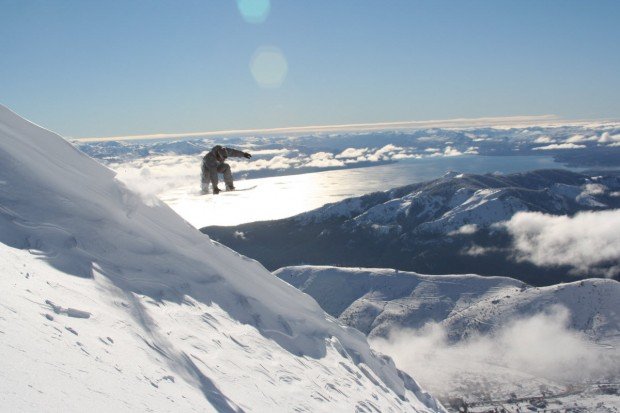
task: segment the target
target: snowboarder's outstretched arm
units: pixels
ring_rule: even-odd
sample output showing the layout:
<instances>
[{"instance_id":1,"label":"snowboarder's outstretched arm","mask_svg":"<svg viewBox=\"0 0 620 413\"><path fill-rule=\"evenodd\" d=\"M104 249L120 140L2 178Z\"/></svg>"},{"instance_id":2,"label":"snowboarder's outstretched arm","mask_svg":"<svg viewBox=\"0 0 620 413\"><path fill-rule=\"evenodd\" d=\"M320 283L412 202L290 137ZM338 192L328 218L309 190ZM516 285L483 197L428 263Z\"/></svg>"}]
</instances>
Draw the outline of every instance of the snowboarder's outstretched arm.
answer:
<instances>
[{"instance_id":1,"label":"snowboarder's outstretched arm","mask_svg":"<svg viewBox=\"0 0 620 413\"><path fill-rule=\"evenodd\" d=\"M248 159L251 158L251 154L250 154L246 152L240 151L233 148L226 148L229 157L244 157Z\"/></svg>"}]
</instances>

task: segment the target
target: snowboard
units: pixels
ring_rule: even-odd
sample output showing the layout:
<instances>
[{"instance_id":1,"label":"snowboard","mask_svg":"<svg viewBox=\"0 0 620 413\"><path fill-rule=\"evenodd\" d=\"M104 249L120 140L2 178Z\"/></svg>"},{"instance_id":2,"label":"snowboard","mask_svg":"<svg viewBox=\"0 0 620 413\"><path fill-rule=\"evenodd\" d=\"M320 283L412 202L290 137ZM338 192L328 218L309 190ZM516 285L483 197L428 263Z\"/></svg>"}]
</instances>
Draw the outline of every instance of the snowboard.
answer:
<instances>
[{"instance_id":1,"label":"snowboard","mask_svg":"<svg viewBox=\"0 0 620 413\"><path fill-rule=\"evenodd\" d=\"M231 191L223 190L219 193L221 194L225 194L226 193L231 194L237 192L246 191L251 190L257 187L257 185L253 185L253 186L242 188L236 187L235 190Z\"/></svg>"},{"instance_id":2,"label":"snowboard","mask_svg":"<svg viewBox=\"0 0 620 413\"><path fill-rule=\"evenodd\" d=\"M237 192L241 192L250 190L254 189L258 186L256 185L252 185L254 186L244 187L236 187L235 190L231 191L223 190L220 191L219 195L226 194L233 194ZM200 193L200 195L213 195L213 194L212 190L207 193Z\"/></svg>"}]
</instances>

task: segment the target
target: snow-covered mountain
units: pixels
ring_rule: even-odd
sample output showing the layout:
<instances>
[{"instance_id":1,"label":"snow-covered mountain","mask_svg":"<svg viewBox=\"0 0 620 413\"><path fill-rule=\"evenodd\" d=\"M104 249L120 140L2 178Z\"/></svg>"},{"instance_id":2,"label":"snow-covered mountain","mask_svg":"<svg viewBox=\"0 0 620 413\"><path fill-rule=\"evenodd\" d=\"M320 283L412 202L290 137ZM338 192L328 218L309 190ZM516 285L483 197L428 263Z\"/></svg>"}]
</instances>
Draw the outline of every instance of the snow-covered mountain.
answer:
<instances>
[{"instance_id":1,"label":"snow-covered mountain","mask_svg":"<svg viewBox=\"0 0 620 413\"><path fill-rule=\"evenodd\" d=\"M407 371L415 374L422 384L443 400L454 411L463 411L466 405L473 411L574 411L617 412L620 407L618 396L620 372L620 282L604 279L591 279L545 287L533 287L511 278L468 275L432 276L386 269L344 268L321 266L299 266L283 268L275 272L279 277L311 295L330 313L343 322L368 334L374 346L392 357Z\"/></svg>"},{"instance_id":2,"label":"snow-covered mountain","mask_svg":"<svg viewBox=\"0 0 620 413\"><path fill-rule=\"evenodd\" d=\"M442 407L387 358L370 350L363 333L341 326L310 297L272 275L257 262L240 255L195 230L164 204L144 201L115 180L114 173L82 153L59 136L27 121L0 105L0 353L0 391L3 409L17 411L264 411L443 411Z\"/></svg>"},{"instance_id":3,"label":"snow-covered mountain","mask_svg":"<svg viewBox=\"0 0 620 413\"><path fill-rule=\"evenodd\" d=\"M396 268L434 274L463 273L512 276L539 286L568 280L566 267L541 268L531 262L515 262L510 236L495 225L511 219L518 212L533 211L554 215L573 215L580 211L593 211L620 208L620 177L613 175L595 176L562 170L540 170L509 175L475 175L450 173L440 179L349 199L283 220L245 224L234 227L207 227L202 230L224 244L260 261L272 270L287 265L312 264ZM578 275L583 278L595 275L583 271Z\"/></svg>"},{"instance_id":4,"label":"snow-covered mountain","mask_svg":"<svg viewBox=\"0 0 620 413\"><path fill-rule=\"evenodd\" d=\"M324 266L294 266L280 269L275 272L277 276L315 298L326 311L344 323L356 328L370 336L386 336L391 330L422 328L427 322L436 322L444 325L452 339L458 340L476 333L486 333L495 328L506 325L509 321L542 312L557 304L570 310L571 317L568 327L587 334L597 342L617 337L620 331L620 283L614 280L590 279L544 287L533 287L515 279L504 277L485 277L474 275L427 275L387 269L344 268Z\"/></svg>"}]
</instances>

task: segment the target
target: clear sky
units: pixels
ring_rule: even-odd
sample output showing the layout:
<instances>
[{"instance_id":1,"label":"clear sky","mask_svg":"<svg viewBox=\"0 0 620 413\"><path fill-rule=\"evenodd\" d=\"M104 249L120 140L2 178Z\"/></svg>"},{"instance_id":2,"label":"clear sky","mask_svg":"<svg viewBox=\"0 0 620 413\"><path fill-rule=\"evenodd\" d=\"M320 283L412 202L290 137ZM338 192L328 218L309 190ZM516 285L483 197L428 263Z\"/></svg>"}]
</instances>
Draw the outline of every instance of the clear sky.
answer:
<instances>
[{"instance_id":1,"label":"clear sky","mask_svg":"<svg viewBox=\"0 0 620 413\"><path fill-rule=\"evenodd\" d=\"M30 119L67 136L80 137L377 122L497 116L555 114L565 118L620 118L620 0L485 0L424 1L406 0L223 0L39 0L0 0L0 102Z\"/></svg>"}]
</instances>

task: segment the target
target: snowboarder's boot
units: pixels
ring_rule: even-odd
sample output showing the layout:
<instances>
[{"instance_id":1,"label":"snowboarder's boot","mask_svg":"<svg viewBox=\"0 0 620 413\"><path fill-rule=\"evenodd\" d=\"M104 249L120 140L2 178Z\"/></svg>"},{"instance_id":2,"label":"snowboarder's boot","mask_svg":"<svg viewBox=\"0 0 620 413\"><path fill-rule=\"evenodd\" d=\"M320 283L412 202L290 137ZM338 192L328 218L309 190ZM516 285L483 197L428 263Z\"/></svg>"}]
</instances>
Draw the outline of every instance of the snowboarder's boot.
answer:
<instances>
[{"instance_id":1,"label":"snowboarder's boot","mask_svg":"<svg viewBox=\"0 0 620 413\"><path fill-rule=\"evenodd\" d=\"M209 185L208 183L203 181L202 183L201 181L201 194L208 194L209 192Z\"/></svg>"},{"instance_id":2,"label":"snowboarder's boot","mask_svg":"<svg viewBox=\"0 0 620 413\"><path fill-rule=\"evenodd\" d=\"M221 191L217 186L213 188L213 194L216 195L220 193Z\"/></svg>"},{"instance_id":3,"label":"snowboarder's boot","mask_svg":"<svg viewBox=\"0 0 620 413\"><path fill-rule=\"evenodd\" d=\"M230 184L232 185L227 185L226 188L227 191L234 191L235 189L234 185Z\"/></svg>"}]
</instances>

